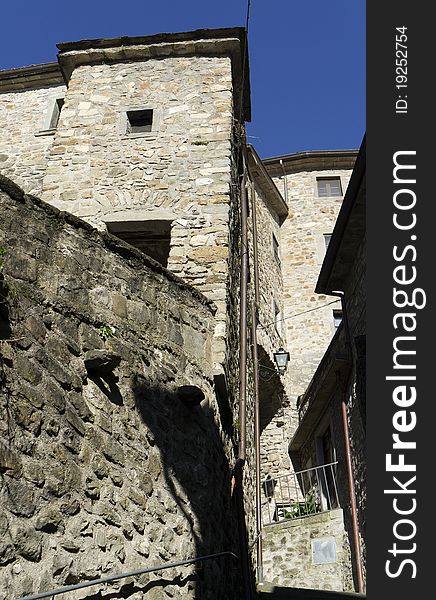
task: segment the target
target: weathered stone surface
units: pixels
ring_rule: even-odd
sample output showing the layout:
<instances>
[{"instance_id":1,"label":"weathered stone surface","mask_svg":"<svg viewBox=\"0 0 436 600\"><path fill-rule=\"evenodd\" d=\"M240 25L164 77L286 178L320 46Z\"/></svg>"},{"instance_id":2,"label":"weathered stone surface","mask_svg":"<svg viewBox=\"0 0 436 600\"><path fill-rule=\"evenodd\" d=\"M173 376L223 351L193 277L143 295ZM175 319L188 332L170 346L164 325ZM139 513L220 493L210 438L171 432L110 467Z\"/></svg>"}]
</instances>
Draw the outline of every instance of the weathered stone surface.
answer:
<instances>
[{"instance_id":1,"label":"weathered stone surface","mask_svg":"<svg viewBox=\"0 0 436 600\"><path fill-rule=\"evenodd\" d=\"M97 349L95 350L90 350L85 354L84 359L85 366L89 374L94 375L103 375L111 372L121 363L121 357L114 353L103 349Z\"/></svg>"},{"instance_id":2,"label":"weathered stone surface","mask_svg":"<svg viewBox=\"0 0 436 600\"><path fill-rule=\"evenodd\" d=\"M263 534L263 546L264 574L265 580L274 583L279 586L288 587L332 590L341 591L353 591L353 585L348 542L344 529L342 509L295 519L265 528ZM318 565L313 558L313 541L330 539L335 548L335 560Z\"/></svg>"},{"instance_id":3,"label":"weathered stone surface","mask_svg":"<svg viewBox=\"0 0 436 600\"><path fill-rule=\"evenodd\" d=\"M36 532L31 528L17 528L13 533L13 539L16 550L20 556L32 562L37 562L40 560L42 549L42 535Z\"/></svg>"},{"instance_id":4,"label":"weathered stone surface","mask_svg":"<svg viewBox=\"0 0 436 600\"><path fill-rule=\"evenodd\" d=\"M35 529L43 531L49 533L53 533L58 530L60 524L63 519L61 512L55 507L50 505L41 509L36 516L35 521Z\"/></svg>"},{"instance_id":5,"label":"weathered stone surface","mask_svg":"<svg viewBox=\"0 0 436 600\"><path fill-rule=\"evenodd\" d=\"M32 487L28 483L21 481L16 481L11 479L6 485L7 494L6 499L6 507L14 514L18 516L29 517L33 515L36 509L36 504L35 493Z\"/></svg>"},{"instance_id":6,"label":"weathered stone surface","mask_svg":"<svg viewBox=\"0 0 436 600\"><path fill-rule=\"evenodd\" d=\"M35 315L26 345L4 367L5 384L14 392L12 417L15 434L12 443L2 455L5 482L1 491L6 519L0 547L0 559L7 598L111 573L136 568L147 558L156 561L175 560L232 546L229 484L231 446L222 429L217 401L212 388L212 356L210 350L214 327L213 308L205 297L172 276L153 269L146 261L122 256L107 247L103 237L67 220L29 198L17 205L0 193L2 218L0 230L11 251L22 243L27 252L34 253L40 241L31 235L36 227L49 235L52 258L39 264L36 282L14 279L5 261L5 276L21 290L10 320L12 336L26 315ZM130 318L98 299L83 312L80 304L58 292L61 280L74 281L75 289L110 285L110 293L123 289L126 298L146 307L153 319L153 326ZM114 376L82 378L77 369L86 352L97 350L122 356ZM201 389L213 410L193 416L179 399L175 390L189 383ZM99 333L102 320L114 327L115 335L104 341ZM183 346L173 333L193 339L192 345ZM66 248L84 261L66 261ZM234 583L229 579L223 583L223 599ZM183 597L194 598L192 590L182 587ZM208 574L201 586L212 589ZM98 262L98 271L89 271L92 261ZM14 478L15 467L23 472L20 479ZM208 486L201 485L207 472ZM193 460L198 470L188 469ZM74 341L68 344L67 333Z\"/></svg>"},{"instance_id":7,"label":"weathered stone surface","mask_svg":"<svg viewBox=\"0 0 436 600\"><path fill-rule=\"evenodd\" d=\"M10 475L19 476L21 472L21 462L17 453L12 450L0 441L0 472L8 472Z\"/></svg>"}]
</instances>

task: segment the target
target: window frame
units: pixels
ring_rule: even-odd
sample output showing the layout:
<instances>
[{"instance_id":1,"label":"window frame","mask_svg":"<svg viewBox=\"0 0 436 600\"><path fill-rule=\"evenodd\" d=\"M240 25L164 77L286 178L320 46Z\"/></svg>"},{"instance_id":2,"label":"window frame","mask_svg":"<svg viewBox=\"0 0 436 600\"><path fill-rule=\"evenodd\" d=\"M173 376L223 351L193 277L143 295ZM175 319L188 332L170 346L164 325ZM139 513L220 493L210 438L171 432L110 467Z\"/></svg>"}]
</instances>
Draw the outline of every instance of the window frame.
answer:
<instances>
[{"instance_id":1,"label":"window frame","mask_svg":"<svg viewBox=\"0 0 436 600\"><path fill-rule=\"evenodd\" d=\"M35 133L35 136L54 135L58 127L60 117L62 109L65 103L65 91L54 94L49 97L47 102L46 109L42 125L42 129ZM53 125L53 121L56 116L56 121Z\"/></svg>"},{"instance_id":2,"label":"window frame","mask_svg":"<svg viewBox=\"0 0 436 600\"><path fill-rule=\"evenodd\" d=\"M318 198L343 198L343 188L341 176L336 175L334 176L326 176L316 177L316 194ZM339 194L333 194L329 193L325 194L320 194L320 190L319 183L322 182L327 182L330 181L339 181Z\"/></svg>"},{"instance_id":3,"label":"window frame","mask_svg":"<svg viewBox=\"0 0 436 600\"><path fill-rule=\"evenodd\" d=\"M326 254L332 237L333 233L323 233L324 245L324 254Z\"/></svg>"},{"instance_id":4,"label":"window frame","mask_svg":"<svg viewBox=\"0 0 436 600\"><path fill-rule=\"evenodd\" d=\"M126 139L143 138L156 138L158 132L160 128L161 118L161 112L159 108L154 105L133 105L122 107L119 122L119 130L122 137ZM152 111L151 131L141 131L129 132L129 122L128 113L135 112L136 111Z\"/></svg>"},{"instance_id":5,"label":"window frame","mask_svg":"<svg viewBox=\"0 0 436 600\"><path fill-rule=\"evenodd\" d=\"M342 322L343 318L343 313L342 309L333 309L332 311L333 325L335 332L339 328ZM339 318L339 314L340 312L340 316Z\"/></svg>"},{"instance_id":6,"label":"window frame","mask_svg":"<svg viewBox=\"0 0 436 600\"><path fill-rule=\"evenodd\" d=\"M282 310L277 300L273 298L272 306L275 331L281 340L283 337L283 325Z\"/></svg>"},{"instance_id":7,"label":"window frame","mask_svg":"<svg viewBox=\"0 0 436 600\"><path fill-rule=\"evenodd\" d=\"M273 231L271 237L272 251L273 255L278 265L281 265L280 246L279 241Z\"/></svg>"}]
</instances>

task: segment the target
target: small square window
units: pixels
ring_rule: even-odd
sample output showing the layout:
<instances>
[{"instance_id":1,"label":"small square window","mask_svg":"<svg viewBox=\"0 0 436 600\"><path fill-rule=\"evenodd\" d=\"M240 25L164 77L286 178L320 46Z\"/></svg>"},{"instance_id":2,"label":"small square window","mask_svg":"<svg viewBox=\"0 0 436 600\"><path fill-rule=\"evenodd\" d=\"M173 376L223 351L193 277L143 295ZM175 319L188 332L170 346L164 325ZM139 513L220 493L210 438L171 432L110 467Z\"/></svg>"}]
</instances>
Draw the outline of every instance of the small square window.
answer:
<instances>
[{"instance_id":1,"label":"small square window","mask_svg":"<svg viewBox=\"0 0 436 600\"><path fill-rule=\"evenodd\" d=\"M64 104L64 98L56 98L54 103L52 112L48 129L56 129L56 128L58 124L61 110Z\"/></svg>"},{"instance_id":2,"label":"small square window","mask_svg":"<svg viewBox=\"0 0 436 600\"><path fill-rule=\"evenodd\" d=\"M342 192L341 181L339 177L332 177L330 178L317 178L317 185L318 197L335 197L342 196Z\"/></svg>"},{"instance_id":3,"label":"small square window","mask_svg":"<svg viewBox=\"0 0 436 600\"><path fill-rule=\"evenodd\" d=\"M333 316L334 326L336 330L342 322L343 315L342 310L338 309L337 310L333 310Z\"/></svg>"},{"instance_id":4,"label":"small square window","mask_svg":"<svg viewBox=\"0 0 436 600\"><path fill-rule=\"evenodd\" d=\"M280 259L279 244L276 237L273 232L272 237L272 245L273 253L274 257L278 263L280 263Z\"/></svg>"},{"instance_id":5,"label":"small square window","mask_svg":"<svg viewBox=\"0 0 436 600\"><path fill-rule=\"evenodd\" d=\"M127 118L127 133L143 133L152 131L153 121L153 109L143 109L141 110L131 110L126 112Z\"/></svg>"}]
</instances>

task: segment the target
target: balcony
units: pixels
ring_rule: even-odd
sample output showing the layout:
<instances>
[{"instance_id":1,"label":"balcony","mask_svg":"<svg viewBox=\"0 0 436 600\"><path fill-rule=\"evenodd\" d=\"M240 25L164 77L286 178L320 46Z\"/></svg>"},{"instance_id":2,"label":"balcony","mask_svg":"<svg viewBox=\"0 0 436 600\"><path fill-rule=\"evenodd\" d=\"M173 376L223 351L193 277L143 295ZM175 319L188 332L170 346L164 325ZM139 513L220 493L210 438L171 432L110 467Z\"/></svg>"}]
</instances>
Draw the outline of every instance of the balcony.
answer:
<instances>
[{"instance_id":1,"label":"balcony","mask_svg":"<svg viewBox=\"0 0 436 600\"><path fill-rule=\"evenodd\" d=\"M334 462L308 469L265 479L262 483L263 492L267 500L262 509L263 522L265 526L317 514L339 508L336 472L338 463Z\"/></svg>"}]
</instances>

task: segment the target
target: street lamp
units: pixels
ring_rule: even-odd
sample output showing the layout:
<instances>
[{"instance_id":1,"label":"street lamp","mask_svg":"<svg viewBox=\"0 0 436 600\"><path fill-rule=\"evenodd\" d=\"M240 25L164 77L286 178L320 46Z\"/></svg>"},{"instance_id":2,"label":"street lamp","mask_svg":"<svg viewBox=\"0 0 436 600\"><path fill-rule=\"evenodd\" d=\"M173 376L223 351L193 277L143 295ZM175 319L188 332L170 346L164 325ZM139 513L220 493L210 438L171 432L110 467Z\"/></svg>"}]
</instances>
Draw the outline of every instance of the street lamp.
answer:
<instances>
[{"instance_id":1,"label":"street lamp","mask_svg":"<svg viewBox=\"0 0 436 600\"><path fill-rule=\"evenodd\" d=\"M287 364L290 358L289 352L285 351L281 346L277 351L273 353L274 361L276 364L277 369L278 373L282 375L285 371L287 366Z\"/></svg>"}]
</instances>

